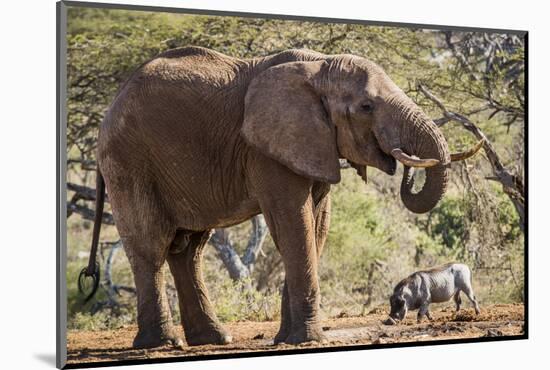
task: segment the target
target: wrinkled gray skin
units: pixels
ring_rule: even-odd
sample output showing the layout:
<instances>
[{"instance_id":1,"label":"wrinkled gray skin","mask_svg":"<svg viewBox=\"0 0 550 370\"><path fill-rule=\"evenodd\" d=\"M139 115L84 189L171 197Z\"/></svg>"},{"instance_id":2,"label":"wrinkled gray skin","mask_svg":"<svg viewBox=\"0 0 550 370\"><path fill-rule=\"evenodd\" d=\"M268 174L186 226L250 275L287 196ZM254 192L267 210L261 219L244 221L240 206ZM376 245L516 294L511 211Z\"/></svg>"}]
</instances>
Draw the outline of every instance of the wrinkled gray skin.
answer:
<instances>
[{"instance_id":1,"label":"wrinkled gray skin","mask_svg":"<svg viewBox=\"0 0 550 370\"><path fill-rule=\"evenodd\" d=\"M168 343L182 343L173 327L166 296L163 265L168 262L178 293L182 323L187 343L191 345L228 343L232 338L219 322L208 297L201 270L202 253L212 229L231 226L263 213L285 267L285 283L282 296L281 325L275 341L293 344L324 339L318 316L319 308L318 263L328 231L330 216L330 185L340 182L339 158L346 158L366 178L366 166L372 166L392 176L396 169L395 150L423 159L435 160L438 164L426 169L426 180L420 191L412 193L413 182L406 166L401 189L402 202L411 212L422 213L431 210L445 193L451 157L446 141L438 127L378 66L367 59L351 55L327 55L305 50L291 50L260 58L237 59L204 48L189 47L167 51L140 66L118 92L100 128L98 143L98 177L103 176L117 228L133 271L137 292L139 329L133 347L148 348Z\"/></svg>"},{"instance_id":2,"label":"wrinkled gray skin","mask_svg":"<svg viewBox=\"0 0 550 370\"><path fill-rule=\"evenodd\" d=\"M451 263L428 270L416 272L397 284L390 299L390 317L385 324L393 324L404 319L408 311L419 309L417 319L420 322L425 314L430 321L432 319L429 309L429 303L436 303L447 302L453 297L456 305L456 311L459 311L461 303L460 292L463 292L473 304L477 315L480 310L473 291L471 281L471 272L468 266L464 264L455 263Z\"/></svg>"}]
</instances>

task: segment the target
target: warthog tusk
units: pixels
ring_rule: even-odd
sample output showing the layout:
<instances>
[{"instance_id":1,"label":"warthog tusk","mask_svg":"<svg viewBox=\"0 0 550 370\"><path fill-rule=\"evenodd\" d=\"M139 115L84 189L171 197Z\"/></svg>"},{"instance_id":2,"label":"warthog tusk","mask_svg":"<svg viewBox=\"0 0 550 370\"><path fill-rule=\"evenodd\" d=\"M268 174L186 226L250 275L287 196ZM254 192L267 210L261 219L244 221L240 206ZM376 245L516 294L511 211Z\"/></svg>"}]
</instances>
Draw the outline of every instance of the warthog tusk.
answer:
<instances>
[{"instance_id":1,"label":"warthog tusk","mask_svg":"<svg viewBox=\"0 0 550 370\"><path fill-rule=\"evenodd\" d=\"M397 324L396 320L392 319L394 318L388 317L384 322L383 320L383 324L388 325L395 325Z\"/></svg>"},{"instance_id":2,"label":"warthog tusk","mask_svg":"<svg viewBox=\"0 0 550 370\"><path fill-rule=\"evenodd\" d=\"M421 159L412 157L405 153L399 148L396 148L391 151L391 155L397 160L406 166L410 167L423 168L432 167L440 163L440 161L436 159Z\"/></svg>"},{"instance_id":3,"label":"warthog tusk","mask_svg":"<svg viewBox=\"0 0 550 370\"><path fill-rule=\"evenodd\" d=\"M482 139L472 148L466 151L458 153L450 154L451 162L459 161L462 161L471 157L477 153L480 150L484 143L484 140Z\"/></svg>"}]
</instances>

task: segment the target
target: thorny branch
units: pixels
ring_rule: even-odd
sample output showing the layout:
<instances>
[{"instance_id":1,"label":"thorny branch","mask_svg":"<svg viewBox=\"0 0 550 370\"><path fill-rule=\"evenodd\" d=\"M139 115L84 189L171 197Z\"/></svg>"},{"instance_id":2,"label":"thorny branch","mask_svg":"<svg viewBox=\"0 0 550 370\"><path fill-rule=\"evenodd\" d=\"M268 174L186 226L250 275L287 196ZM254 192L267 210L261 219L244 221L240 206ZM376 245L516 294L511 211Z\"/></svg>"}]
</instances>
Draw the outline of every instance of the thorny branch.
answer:
<instances>
[{"instance_id":1,"label":"thorny branch","mask_svg":"<svg viewBox=\"0 0 550 370\"><path fill-rule=\"evenodd\" d=\"M477 35L473 33L465 33L450 31L444 32L446 48L451 51L460 66L466 73L470 81L480 82L484 85L482 89L475 88L476 84L466 90L469 94L486 102L486 107L493 110L491 117L501 112L505 114L508 119L504 124L508 127L518 119L523 117L524 111L523 86L517 82L524 71L524 60L513 53L523 45L523 41L517 35L487 34ZM503 75L505 87L516 97L516 104L502 104L495 91L493 75Z\"/></svg>"},{"instance_id":2,"label":"thorny branch","mask_svg":"<svg viewBox=\"0 0 550 370\"><path fill-rule=\"evenodd\" d=\"M503 164L494 147L480 128L475 125L470 119L465 116L455 112L449 111L441 101L422 84L418 84L418 89L423 95L434 103L443 112L443 117L434 121L439 127L450 121L454 121L460 123L465 129L469 131L479 140L484 140L483 147L493 171L493 176L486 177L487 180L499 182L503 186L503 191L507 194L514 205L520 219L520 227L523 232L524 228L525 204L524 187L522 179L518 176L510 172Z\"/></svg>"}]
</instances>

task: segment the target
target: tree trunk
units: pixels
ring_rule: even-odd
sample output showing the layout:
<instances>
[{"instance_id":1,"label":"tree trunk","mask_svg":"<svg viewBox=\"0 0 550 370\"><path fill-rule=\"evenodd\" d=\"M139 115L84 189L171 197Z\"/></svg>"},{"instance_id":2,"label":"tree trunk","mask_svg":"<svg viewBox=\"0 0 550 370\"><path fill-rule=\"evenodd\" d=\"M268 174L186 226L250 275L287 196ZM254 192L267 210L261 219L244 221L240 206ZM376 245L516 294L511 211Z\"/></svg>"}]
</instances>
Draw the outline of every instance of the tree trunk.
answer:
<instances>
[{"instance_id":1,"label":"tree trunk","mask_svg":"<svg viewBox=\"0 0 550 370\"><path fill-rule=\"evenodd\" d=\"M256 215L252 220L252 231L246 249L241 258L235 250L231 238L230 232L226 229L217 229L210 240L210 242L216 249L220 258L228 271L231 278L236 281L242 280L248 278L253 270L254 264L258 255L261 251L268 230L263 215Z\"/></svg>"}]
</instances>

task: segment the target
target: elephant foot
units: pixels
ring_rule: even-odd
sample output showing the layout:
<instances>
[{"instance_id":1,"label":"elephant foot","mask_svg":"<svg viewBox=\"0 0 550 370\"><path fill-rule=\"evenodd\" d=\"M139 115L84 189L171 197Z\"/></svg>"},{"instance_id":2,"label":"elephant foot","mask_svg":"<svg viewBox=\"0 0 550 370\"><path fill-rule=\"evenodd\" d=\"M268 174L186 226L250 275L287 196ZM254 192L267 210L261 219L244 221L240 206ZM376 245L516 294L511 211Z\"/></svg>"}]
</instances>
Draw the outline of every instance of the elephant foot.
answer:
<instances>
[{"instance_id":1,"label":"elephant foot","mask_svg":"<svg viewBox=\"0 0 550 370\"><path fill-rule=\"evenodd\" d=\"M160 331L162 333L156 333L149 331L139 331L134 339L133 343L133 347L137 349L142 349L160 347L168 345L169 346L180 349L183 349L184 345L182 338L178 337L175 333L173 329L168 329Z\"/></svg>"},{"instance_id":2,"label":"elephant foot","mask_svg":"<svg viewBox=\"0 0 550 370\"><path fill-rule=\"evenodd\" d=\"M281 325L281 326L278 332L274 338L274 344L284 343L286 340L288 336L289 338L290 330L289 325Z\"/></svg>"},{"instance_id":3,"label":"elephant foot","mask_svg":"<svg viewBox=\"0 0 550 370\"><path fill-rule=\"evenodd\" d=\"M274 338L274 340L273 340L275 345L282 343L285 343L287 337L288 337L287 333L283 333L279 332Z\"/></svg>"},{"instance_id":4,"label":"elephant foot","mask_svg":"<svg viewBox=\"0 0 550 370\"><path fill-rule=\"evenodd\" d=\"M194 346L211 344L218 345L223 345L231 343L233 339L231 335L224 329L218 326L203 330L194 330L190 333L186 331L185 335L187 344L190 346Z\"/></svg>"},{"instance_id":5,"label":"elephant foot","mask_svg":"<svg viewBox=\"0 0 550 370\"><path fill-rule=\"evenodd\" d=\"M320 327L312 328L311 327L306 329L296 330L292 332L285 338L284 343L289 344L296 345L301 343L312 342L326 343L327 340ZM281 343L277 342L273 341L276 343Z\"/></svg>"}]
</instances>

